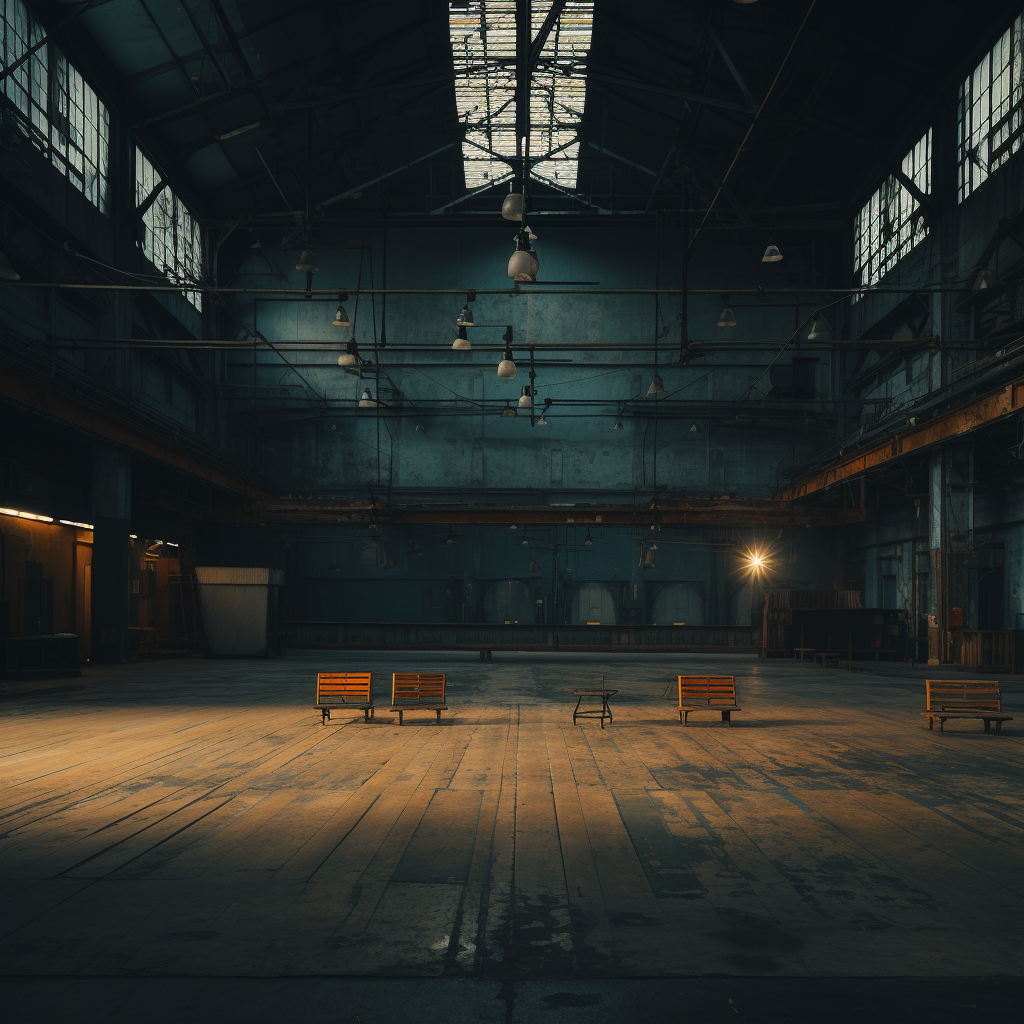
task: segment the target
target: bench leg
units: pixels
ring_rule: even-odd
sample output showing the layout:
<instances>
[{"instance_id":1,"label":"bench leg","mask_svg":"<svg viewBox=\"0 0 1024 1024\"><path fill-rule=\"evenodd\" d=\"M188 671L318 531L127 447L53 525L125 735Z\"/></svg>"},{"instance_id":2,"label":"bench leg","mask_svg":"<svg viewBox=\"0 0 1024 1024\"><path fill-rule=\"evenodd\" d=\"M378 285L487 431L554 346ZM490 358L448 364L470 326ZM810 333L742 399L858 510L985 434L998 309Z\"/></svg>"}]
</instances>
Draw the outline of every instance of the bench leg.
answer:
<instances>
[{"instance_id":1,"label":"bench leg","mask_svg":"<svg viewBox=\"0 0 1024 1024\"><path fill-rule=\"evenodd\" d=\"M933 731L934 722L934 718L933 717L929 717L928 722L929 720L929 731Z\"/></svg>"},{"instance_id":2,"label":"bench leg","mask_svg":"<svg viewBox=\"0 0 1024 1024\"><path fill-rule=\"evenodd\" d=\"M369 718L369 709L364 709L364 723L368 722Z\"/></svg>"},{"instance_id":3,"label":"bench leg","mask_svg":"<svg viewBox=\"0 0 1024 1024\"><path fill-rule=\"evenodd\" d=\"M441 712L438 708L436 711L436 720L439 725L441 717Z\"/></svg>"},{"instance_id":4,"label":"bench leg","mask_svg":"<svg viewBox=\"0 0 1024 1024\"><path fill-rule=\"evenodd\" d=\"M722 721L726 723L731 727L731 711L721 711Z\"/></svg>"},{"instance_id":5,"label":"bench leg","mask_svg":"<svg viewBox=\"0 0 1024 1024\"><path fill-rule=\"evenodd\" d=\"M322 709L322 725L326 725L326 721L330 718L330 713L328 709Z\"/></svg>"},{"instance_id":6,"label":"bench leg","mask_svg":"<svg viewBox=\"0 0 1024 1024\"><path fill-rule=\"evenodd\" d=\"M945 720L944 718L940 718L940 734L944 734L944 724Z\"/></svg>"},{"instance_id":7,"label":"bench leg","mask_svg":"<svg viewBox=\"0 0 1024 1024\"><path fill-rule=\"evenodd\" d=\"M995 733L1000 736L1001 730L1002 721L997 720L995 724Z\"/></svg>"},{"instance_id":8,"label":"bench leg","mask_svg":"<svg viewBox=\"0 0 1024 1024\"><path fill-rule=\"evenodd\" d=\"M398 715L399 713L399 725L401 726L403 723L403 711L399 709Z\"/></svg>"},{"instance_id":9,"label":"bench leg","mask_svg":"<svg viewBox=\"0 0 1024 1024\"><path fill-rule=\"evenodd\" d=\"M686 727L688 723L688 713L690 712L684 710L681 714L683 726Z\"/></svg>"},{"instance_id":10,"label":"bench leg","mask_svg":"<svg viewBox=\"0 0 1024 1024\"><path fill-rule=\"evenodd\" d=\"M679 719L681 724L683 724L683 714L682 710L679 710Z\"/></svg>"},{"instance_id":11,"label":"bench leg","mask_svg":"<svg viewBox=\"0 0 1024 1024\"><path fill-rule=\"evenodd\" d=\"M984 732L988 733L991 732L991 720L987 719L983 719L984 728Z\"/></svg>"}]
</instances>

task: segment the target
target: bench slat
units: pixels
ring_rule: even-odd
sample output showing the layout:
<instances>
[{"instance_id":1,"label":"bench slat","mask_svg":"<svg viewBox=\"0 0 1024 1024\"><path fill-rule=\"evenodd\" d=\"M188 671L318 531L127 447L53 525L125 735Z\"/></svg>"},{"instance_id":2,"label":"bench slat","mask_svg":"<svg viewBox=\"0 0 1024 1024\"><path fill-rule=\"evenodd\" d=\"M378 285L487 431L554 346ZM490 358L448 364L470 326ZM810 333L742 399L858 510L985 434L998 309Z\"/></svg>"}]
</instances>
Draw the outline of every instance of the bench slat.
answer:
<instances>
[{"instance_id":1,"label":"bench slat","mask_svg":"<svg viewBox=\"0 0 1024 1024\"><path fill-rule=\"evenodd\" d=\"M439 720L441 710L448 710L445 699L446 673L393 673L391 710L399 713L401 723L403 712L409 710L434 710Z\"/></svg>"}]
</instances>

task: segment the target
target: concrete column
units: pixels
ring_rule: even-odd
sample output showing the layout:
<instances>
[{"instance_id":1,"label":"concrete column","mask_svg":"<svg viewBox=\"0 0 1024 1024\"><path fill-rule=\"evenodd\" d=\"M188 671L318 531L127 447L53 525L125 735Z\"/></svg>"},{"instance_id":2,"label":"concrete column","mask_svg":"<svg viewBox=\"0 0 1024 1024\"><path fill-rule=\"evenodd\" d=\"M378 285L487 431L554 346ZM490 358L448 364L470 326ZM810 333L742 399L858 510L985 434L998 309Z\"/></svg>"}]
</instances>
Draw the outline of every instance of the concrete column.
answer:
<instances>
[{"instance_id":1,"label":"concrete column","mask_svg":"<svg viewBox=\"0 0 1024 1024\"><path fill-rule=\"evenodd\" d=\"M94 536L92 557L91 610L92 626L91 661L95 663L123 663L129 660L128 635L130 597L131 463L129 454L115 450L97 447L93 454L93 512Z\"/></svg>"},{"instance_id":2,"label":"concrete column","mask_svg":"<svg viewBox=\"0 0 1024 1024\"><path fill-rule=\"evenodd\" d=\"M948 643L950 630L971 627L972 611L970 603L970 574L974 543L973 539L974 519L973 444L963 444L932 451L929 465L929 546L931 555L932 581L928 614L933 615L938 634L936 643L930 644L930 662L949 660L951 652Z\"/></svg>"}]
</instances>

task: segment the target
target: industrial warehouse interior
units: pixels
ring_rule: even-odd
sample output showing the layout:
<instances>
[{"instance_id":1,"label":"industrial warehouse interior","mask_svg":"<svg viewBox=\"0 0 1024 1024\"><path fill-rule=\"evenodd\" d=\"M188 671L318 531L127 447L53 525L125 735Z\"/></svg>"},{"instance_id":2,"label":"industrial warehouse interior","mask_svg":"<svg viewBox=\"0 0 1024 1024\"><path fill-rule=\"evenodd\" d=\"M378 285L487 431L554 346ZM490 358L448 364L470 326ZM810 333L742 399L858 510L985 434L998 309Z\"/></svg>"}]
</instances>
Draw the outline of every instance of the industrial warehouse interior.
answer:
<instances>
[{"instance_id":1,"label":"industrial warehouse interior","mask_svg":"<svg viewBox=\"0 0 1024 1024\"><path fill-rule=\"evenodd\" d=\"M1024 997L1024 8L1020 1L578 0L3 0L0 81L0 998L9 1022L535 1022L986 1022L1016 1019Z\"/></svg>"}]
</instances>

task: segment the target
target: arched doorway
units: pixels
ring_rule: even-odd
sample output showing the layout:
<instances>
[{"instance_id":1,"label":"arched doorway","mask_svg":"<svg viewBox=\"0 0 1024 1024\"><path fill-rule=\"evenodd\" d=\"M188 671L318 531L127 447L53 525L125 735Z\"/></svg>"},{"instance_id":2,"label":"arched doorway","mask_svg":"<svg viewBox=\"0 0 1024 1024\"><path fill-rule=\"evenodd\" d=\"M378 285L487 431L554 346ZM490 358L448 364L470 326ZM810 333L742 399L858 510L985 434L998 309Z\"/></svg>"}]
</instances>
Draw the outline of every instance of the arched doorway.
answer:
<instances>
[{"instance_id":1,"label":"arched doorway","mask_svg":"<svg viewBox=\"0 0 1024 1024\"><path fill-rule=\"evenodd\" d=\"M487 590L484 600L484 620L489 623L508 623L535 624L535 602L531 588L520 580L506 580L492 584Z\"/></svg>"},{"instance_id":2,"label":"arched doorway","mask_svg":"<svg viewBox=\"0 0 1024 1024\"><path fill-rule=\"evenodd\" d=\"M752 590L750 584L744 584L729 595L728 605L727 622L730 625L751 625L751 612Z\"/></svg>"},{"instance_id":3,"label":"arched doorway","mask_svg":"<svg viewBox=\"0 0 1024 1024\"><path fill-rule=\"evenodd\" d=\"M617 620L615 599L607 587L595 582L585 582L580 584L573 598L571 607L572 621L579 624L595 623L605 625L615 624Z\"/></svg>"},{"instance_id":4,"label":"arched doorway","mask_svg":"<svg viewBox=\"0 0 1024 1024\"><path fill-rule=\"evenodd\" d=\"M703 600L698 590L691 585L683 583L670 583L662 587L658 592L653 603L652 620L654 624L669 625L678 623L695 626L704 624Z\"/></svg>"}]
</instances>

